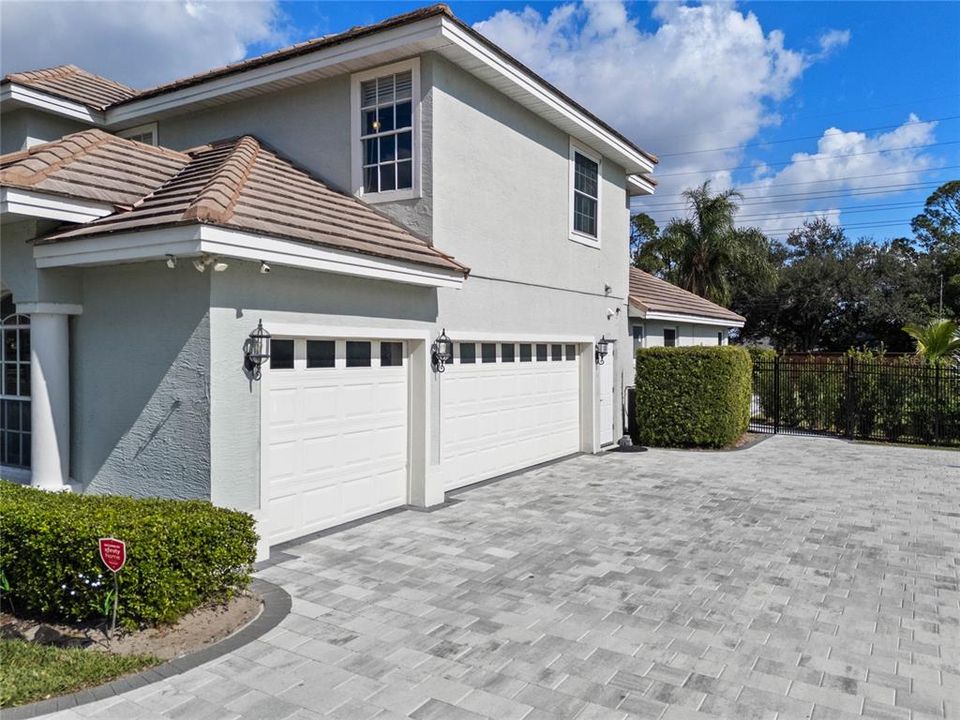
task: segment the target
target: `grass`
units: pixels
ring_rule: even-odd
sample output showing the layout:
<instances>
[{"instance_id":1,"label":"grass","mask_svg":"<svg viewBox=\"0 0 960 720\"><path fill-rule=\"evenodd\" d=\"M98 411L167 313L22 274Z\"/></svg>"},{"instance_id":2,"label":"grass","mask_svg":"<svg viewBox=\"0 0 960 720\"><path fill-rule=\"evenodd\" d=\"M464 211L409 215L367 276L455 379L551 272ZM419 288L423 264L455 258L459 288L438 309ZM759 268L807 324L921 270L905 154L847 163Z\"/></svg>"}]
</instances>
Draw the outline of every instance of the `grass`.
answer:
<instances>
[{"instance_id":1,"label":"grass","mask_svg":"<svg viewBox=\"0 0 960 720\"><path fill-rule=\"evenodd\" d=\"M67 649L40 645L19 640L3 639L0 643L0 707L8 707L41 700L105 683L118 677L150 667L162 661L151 656L129 656L115 655L99 651L74 648Z\"/></svg>"}]
</instances>

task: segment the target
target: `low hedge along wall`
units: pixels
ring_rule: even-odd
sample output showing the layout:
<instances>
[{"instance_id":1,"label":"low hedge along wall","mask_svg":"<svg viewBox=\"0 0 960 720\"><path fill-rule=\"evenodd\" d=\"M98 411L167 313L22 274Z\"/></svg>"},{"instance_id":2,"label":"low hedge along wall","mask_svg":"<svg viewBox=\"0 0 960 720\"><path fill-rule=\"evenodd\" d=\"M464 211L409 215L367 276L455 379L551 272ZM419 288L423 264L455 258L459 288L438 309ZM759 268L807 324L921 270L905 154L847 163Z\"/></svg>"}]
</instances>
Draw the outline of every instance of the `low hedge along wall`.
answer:
<instances>
[{"instance_id":1,"label":"low hedge along wall","mask_svg":"<svg viewBox=\"0 0 960 720\"><path fill-rule=\"evenodd\" d=\"M636 356L636 394L637 440L641 445L722 447L732 444L746 431L749 422L751 390L751 360L745 349L728 347L694 347L638 349Z\"/></svg>"},{"instance_id":2,"label":"low hedge along wall","mask_svg":"<svg viewBox=\"0 0 960 720\"><path fill-rule=\"evenodd\" d=\"M17 613L70 622L96 622L104 618L107 593L113 588L111 574L99 559L98 538L115 537L126 542L127 562L118 574L119 593L118 622L128 627L172 622L209 600L226 600L249 583L257 538L252 517L246 513L215 507L208 502L52 493L0 481L0 569L9 588L4 597Z\"/></svg>"}]
</instances>

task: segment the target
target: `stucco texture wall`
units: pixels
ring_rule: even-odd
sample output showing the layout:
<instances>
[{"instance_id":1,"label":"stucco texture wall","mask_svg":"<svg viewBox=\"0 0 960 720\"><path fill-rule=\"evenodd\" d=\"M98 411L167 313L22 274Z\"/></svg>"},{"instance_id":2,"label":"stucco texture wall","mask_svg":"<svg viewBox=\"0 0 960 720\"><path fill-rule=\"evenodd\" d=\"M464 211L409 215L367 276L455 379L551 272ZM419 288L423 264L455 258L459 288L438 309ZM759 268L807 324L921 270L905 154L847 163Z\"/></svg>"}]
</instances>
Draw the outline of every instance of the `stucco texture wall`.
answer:
<instances>
[{"instance_id":1,"label":"stucco texture wall","mask_svg":"<svg viewBox=\"0 0 960 720\"><path fill-rule=\"evenodd\" d=\"M55 140L67 134L90 128L87 124L36 110L24 108L4 113L2 117L2 133L0 133L0 151L4 154L21 150L27 146L28 140L33 144Z\"/></svg>"},{"instance_id":2,"label":"stucco texture wall","mask_svg":"<svg viewBox=\"0 0 960 720\"><path fill-rule=\"evenodd\" d=\"M435 289L280 267L275 267L270 274L261 274L257 264L231 261L229 269L212 277L210 322L212 383L211 388L211 448L212 500L217 504L250 510L259 508L260 430L260 400L261 384L250 381L243 371L243 344L260 319L268 331L283 323L300 324L304 335L316 334L318 328L331 328L331 334L336 334L336 328L358 327L429 329L436 317L437 303Z\"/></svg>"},{"instance_id":3,"label":"stucco texture wall","mask_svg":"<svg viewBox=\"0 0 960 720\"><path fill-rule=\"evenodd\" d=\"M83 272L83 314L71 319L71 335L72 475L89 492L177 498L210 498L210 455L209 416L210 354L208 306L210 274L201 275L187 264L171 271L158 262L89 268Z\"/></svg>"},{"instance_id":4,"label":"stucco texture wall","mask_svg":"<svg viewBox=\"0 0 960 720\"><path fill-rule=\"evenodd\" d=\"M727 344L727 328L721 326L690 323L681 323L647 320L639 321L633 318L631 325L639 324L643 325L645 338L644 347L662 347L664 343L664 329L668 328L677 330L676 341L676 346L718 346L718 333L722 334L723 344Z\"/></svg>"},{"instance_id":5,"label":"stucco texture wall","mask_svg":"<svg viewBox=\"0 0 960 720\"><path fill-rule=\"evenodd\" d=\"M52 231L59 224L52 221L25 219L21 221L4 223L0 232L0 284L12 293L14 302L21 303L45 302L50 303L78 303L80 295L80 273L72 269L37 269L33 259L33 239Z\"/></svg>"}]
</instances>

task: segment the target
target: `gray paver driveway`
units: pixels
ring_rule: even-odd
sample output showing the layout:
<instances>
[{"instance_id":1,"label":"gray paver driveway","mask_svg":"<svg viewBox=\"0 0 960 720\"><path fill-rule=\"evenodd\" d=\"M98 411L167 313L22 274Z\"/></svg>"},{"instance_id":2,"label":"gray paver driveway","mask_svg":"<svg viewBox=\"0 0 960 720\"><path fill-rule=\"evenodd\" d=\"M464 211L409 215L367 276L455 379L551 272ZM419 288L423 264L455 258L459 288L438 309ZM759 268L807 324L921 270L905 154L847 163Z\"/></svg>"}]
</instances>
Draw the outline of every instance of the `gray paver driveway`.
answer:
<instances>
[{"instance_id":1,"label":"gray paver driveway","mask_svg":"<svg viewBox=\"0 0 960 720\"><path fill-rule=\"evenodd\" d=\"M62 717L171 718L497 718L736 718L957 717L960 712L960 565L960 453L847 444L841 441L777 436L745 451L726 453L670 452L584 456L459 494L457 503L433 513L402 512L290 549L294 558L260 572L294 597L292 614L260 641L181 676L58 715Z\"/></svg>"}]
</instances>

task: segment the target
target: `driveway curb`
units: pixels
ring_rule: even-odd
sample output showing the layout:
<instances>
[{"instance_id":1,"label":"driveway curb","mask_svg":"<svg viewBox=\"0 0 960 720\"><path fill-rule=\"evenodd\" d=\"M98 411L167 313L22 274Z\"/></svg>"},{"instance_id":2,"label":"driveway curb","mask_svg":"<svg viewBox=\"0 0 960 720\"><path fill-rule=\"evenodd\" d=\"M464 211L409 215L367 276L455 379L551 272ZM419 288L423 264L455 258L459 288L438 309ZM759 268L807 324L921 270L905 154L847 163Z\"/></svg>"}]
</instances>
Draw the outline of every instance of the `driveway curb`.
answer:
<instances>
[{"instance_id":1,"label":"driveway curb","mask_svg":"<svg viewBox=\"0 0 960 720\"><path fill-rule=\"evenodd\" d=\"M22 720L72 708L111 697L184 673L233 651L259 638L277 626L290 612L292 604L290 595L279 586L258 578L253 578L249 588L263 600L263 610L254 620L240 630L212 645L185 656L173 659L139 673L119 678L106 684L50 699L1 710L3 720Z\"/></svg>"}]
</instances>

